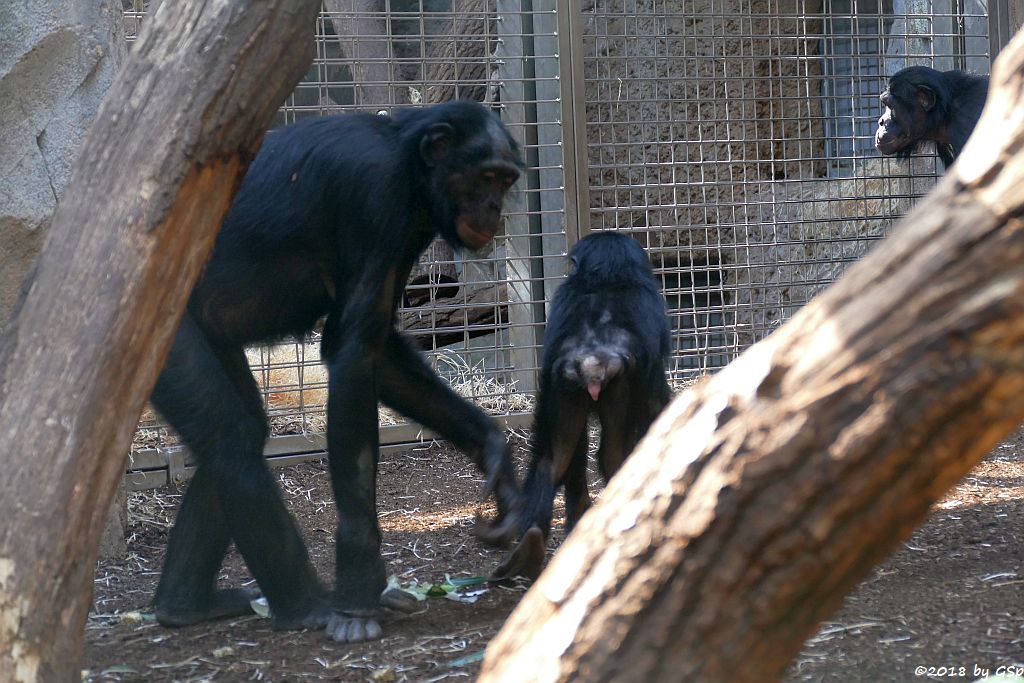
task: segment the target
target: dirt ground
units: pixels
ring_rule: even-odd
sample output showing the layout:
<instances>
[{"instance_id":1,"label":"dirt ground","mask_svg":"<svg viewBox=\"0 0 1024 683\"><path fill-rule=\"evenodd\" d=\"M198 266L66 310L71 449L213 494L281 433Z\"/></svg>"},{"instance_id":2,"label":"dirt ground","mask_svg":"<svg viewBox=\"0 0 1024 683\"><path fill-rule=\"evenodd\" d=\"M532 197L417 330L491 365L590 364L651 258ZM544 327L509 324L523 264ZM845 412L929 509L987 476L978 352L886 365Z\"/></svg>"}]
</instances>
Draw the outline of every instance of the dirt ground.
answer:
<instances>
[{"instance_id":1,"label":"dirt ground","mask_svg":"<svg viewBox=\"0 0 1024 683\"><path fill-rule=\"evenodd\" d=\"M1020 541L1024 532L1024 438L1020 435L1000 446L936 507L929 521L884 565L874 571L806 646L788 673L787 681L862 681L975 680L1002 671L1024 673L1024 571ZM85 681L374 681L378 683L475 679L484 648L524 593L526 586L491 587L471 604L433 596L422 603L422 611L386 625L383 640L361 645L338 645L319 632L274 632L259 615L175 630L164 628L153 622L150 603L181 491L166 488L130 496L129 558L119 562L101 562L96 573L94 608L87 623ZM402 584L440 584L451 578L488 574L503 554L480 545L471 536L481 478L467 460L445 444L435 444L385 457L381 463L379 504L386 560ZM334 511L325 464L313 462L275 470L290 507L302 529L321 577L332 577ZM252 583L238 555L232 552L223 572L223 582L232 586ZM525 440L521 434L511 435L520 461L525 458Z\"/></svg>"}]
</instances>

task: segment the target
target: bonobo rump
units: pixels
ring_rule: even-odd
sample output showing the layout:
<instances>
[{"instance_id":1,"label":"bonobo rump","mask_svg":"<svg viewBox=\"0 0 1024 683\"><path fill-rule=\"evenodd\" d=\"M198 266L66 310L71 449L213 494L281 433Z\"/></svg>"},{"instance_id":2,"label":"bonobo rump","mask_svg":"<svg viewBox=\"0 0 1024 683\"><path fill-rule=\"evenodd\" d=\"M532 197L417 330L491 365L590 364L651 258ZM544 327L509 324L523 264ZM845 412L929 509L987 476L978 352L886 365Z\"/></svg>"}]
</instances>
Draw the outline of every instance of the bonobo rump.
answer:
<instances>
[{"instance_id":1,"label":"bonobo rump","mask_svg":"<svg viewBox=\"0 0 1024 683\"><path fill-rule=\"evenodd\" d=\"M545 540L550 532L553 502L557 487L564 485L567 528L571 530L591 504L586 478L589 441L587 424L589 415L596 414L602 428L596 461L605 480L613 476L672 396L665 374L670 350L670 328L664 300L642 247L628 235L609 232L593 234L577 242L571 253L572 272L555 295L547 323L541 374L532 435L533 458L524 488L527 504L522 520L523 540L494 575L497 579L519 574L535 578L542 566Z\"/></svg>"},{"instance_id":2,"label":"bonobo rump","mask_svg":"<svg viewBox=\"0 0 1024 683\"><path fill-rule=\"evenodd\" d=\"M453 392L395 328L395 311L411 268L424 248L438 233L454 246L480 248L500 228L502 201L523 167L518 147L496 115L480 104L464 101L405 111L393 117L353 113L307 120L268 135L241 186L217 238L209 263L194 289L165 366L153 391L152 402L192 451L199 463L174 524L155 601L159 622L174 627L248 612L252 591L216 588L216 577L229 543L234 541L269 604L277 628L325 627L336 641L357 641L380 636L380 607L410 608L400 593L387 593L375 502L378 455L377 399L442 435L468 454L484 473L497 498L498 518L481 534L490 539L505 540L518 530L521 501L503 434L481 410ZM338 509L335 590L323 589L262 454L269 425L243 350L246 345L306 335L324 315L321 355L328 369L327 446L331 479Z\"/></svg>"}]
</instances>

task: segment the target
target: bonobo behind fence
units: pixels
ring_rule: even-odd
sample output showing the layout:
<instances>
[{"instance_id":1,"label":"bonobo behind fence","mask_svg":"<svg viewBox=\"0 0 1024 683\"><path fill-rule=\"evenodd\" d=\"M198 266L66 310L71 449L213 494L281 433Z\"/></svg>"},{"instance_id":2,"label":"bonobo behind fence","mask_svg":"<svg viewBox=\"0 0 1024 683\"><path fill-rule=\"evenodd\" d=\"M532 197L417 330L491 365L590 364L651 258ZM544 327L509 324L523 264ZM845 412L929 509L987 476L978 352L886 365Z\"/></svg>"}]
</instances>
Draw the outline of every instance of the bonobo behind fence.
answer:
<instances>
[{"instance_id":1,"label":"bonobo behind fence","mask_svg":"<svg viewBox=\"0 0 1024 683\"><path fill-rule=\"evenodd\" d=\"M989 81L988 77L974 75L955 70L942 72L923 66L912 66L899 71L890 78L887 89L879 97L884 108L875 136L875 146L883 154L906 158L915 152L923 141L933 141L945 169L959 156L979 119L986 100Z\"/></svg>"},{"instance_id":2,"label":"bonobo behind fence","mask_svg":"<svg viewBox=\"0 0 1024 683\"><path fill-rule=\"evenodd\" d=\"M533 457L525 485L527 504L521 527L525 534L518 546L492 577L499 579L519 574L535 579L543 566L544 542L550 531L555 490L564 484L567 529L571 530L591 504L586 478L589 440L587 423L589 415L595 412L602 428L597 457L599 469L606 480L613 476L672 396L665 374L670 350L670 330L666 305L643 249L630 236L608 232L592 234L576 244L570 255L573 271L554 296L546 328L542 367L532 437Z\"/></svg>"},{"instance_id":3,"label":"bonobo behind fence","mask_svg":"<svg viewBox=\"0 0 1024 683\"><path fill-rule=\"evenodd\" d=\"M410 610L408 596L396 590L382 596L386 583L375 504L378 455L377 399L451 440L487 474L488 488L496 493L499 515L483 536L502 541L518 531L521 500L503 434L481 410L452 392L394 327L396 307L415 259L438 233L454 245L476 249L490 241L500 226L502 202L523 166L517 145L496 116L480 104L463 101L403 112L394 117L352 114L310 119L269 134L251 167L219 233L209 263L193 291L167 361L154 390L151 401L191 449L198 464L172 530L155 602L158 622L172 627L249 612L253 590L214 588L227 545L234 541L268 601L275 628L325 628L336 641L357 641L379 637L381 605ZM306 335L325 314L321 354L328 369L327 442L331 480L339 512L334 594L322 589L304 544L262 456L269 425L243 350L246 345Z\"/></svg>"}]
</instances>

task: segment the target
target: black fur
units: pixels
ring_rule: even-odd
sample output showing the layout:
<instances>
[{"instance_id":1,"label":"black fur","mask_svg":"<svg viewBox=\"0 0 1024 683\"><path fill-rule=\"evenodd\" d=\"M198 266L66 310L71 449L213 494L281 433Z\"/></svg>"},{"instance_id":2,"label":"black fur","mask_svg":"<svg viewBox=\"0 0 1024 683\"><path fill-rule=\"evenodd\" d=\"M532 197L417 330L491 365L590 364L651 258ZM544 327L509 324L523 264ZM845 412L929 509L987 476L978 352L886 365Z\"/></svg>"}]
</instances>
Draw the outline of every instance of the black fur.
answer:
<instances>
[{"instance_id":1,"label":"black fur","mask_svg":"<svg viewBox=\"0 0 1024 683\"><path fill-rule=\"evenodd\" d=\"M670 349L670 329L665 302L644 251L633 238L614 232L592 234L576 244L570 255L574 270L554 296L547 324L533 435L533 458L524 489L528 501L521 530L537 525L546 537L550 530L553 500L557 486L565 485L567 527L571 529L591 504L585 474L588 448L587 418L596 412L601 425L601 440L597 455L599 468L606 480L615 473L672 396L665 375Z\"/></svg>"},{"instance_id":2,"label":"black fur","mask_svg":"<svg viewBox=\"0 0 1024 683\"><path fill-rule=\"evenodd\" d=\"M503 537L517 530L520 499L502 434L487 416L444 384L394 327L395 308L417 256L438 233L455 245L479 248L499 228L502 199L522 168L518 147L492 112L475 103L459 102L405 112L394 118L359 113L308 120L269 134L251 167L221 229L207 267L196 285L151 400L196 456L198 466L174 525L155 602L158 621L176 626L247 611L250 592L215 589L216 576L229 542L234 541L268 601L277 628L326 627L335 640L357 640L379 636L375 616L386 581L375 504L379 400L444 435L473 458L497 488L500 527L491 536ZM336 587L332 596L324 592L262 455L269 426L244 354L244 345L307 334L325 314L321 354L329 372L327 442L338 512Z\"/></svg>"},{"instance_id":3,"label":"black fur","mask_svg":"<svg viewBox=\"0 0 1024 683\"><path fill-rule=\"evenodd\" d=\"M876 148L884 154L905 158L916 152L923 141L933 141L945 168L949 167L962 151L980 116L987 96L989 78L955 70L942 72L923 66L914 66L903 69L891 77L887 89L879 96L885 111L879 119L875 139Z\"/></svg>"}]
</instances>

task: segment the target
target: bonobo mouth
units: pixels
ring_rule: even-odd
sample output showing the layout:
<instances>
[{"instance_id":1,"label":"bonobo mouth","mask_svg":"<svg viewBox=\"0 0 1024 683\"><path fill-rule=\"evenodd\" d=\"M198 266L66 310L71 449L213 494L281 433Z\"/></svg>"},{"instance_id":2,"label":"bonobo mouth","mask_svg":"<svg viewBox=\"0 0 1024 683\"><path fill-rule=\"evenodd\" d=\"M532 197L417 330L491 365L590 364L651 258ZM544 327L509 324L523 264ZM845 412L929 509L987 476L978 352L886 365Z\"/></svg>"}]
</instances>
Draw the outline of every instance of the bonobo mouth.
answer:
<instances>
[{"instance_id":1,"label":"bonobo mouth","mask_svg":"<svg viewBox=\"0 0 1024 683\"><path fill-rule=\"evenodd\" d=\"M902 135L894 137L880 135L876 134L874 143L877 150L881 153L886 155L895 153L902 149L907 144L908 140Z\"/></svg>"},{"instance_id":2,"label":"bonobo mouth","mask_svg":"<svg viewBox=\"0 0 1024 683\"><path fill-rule=\"evenodd\" d=\"M465 216L459 216L456 221L456 233L461 243L472 250L478 250L483 247L492 240L497 230L497 224L492 228L478 225Z\"/></svg>"}]
</instances>

